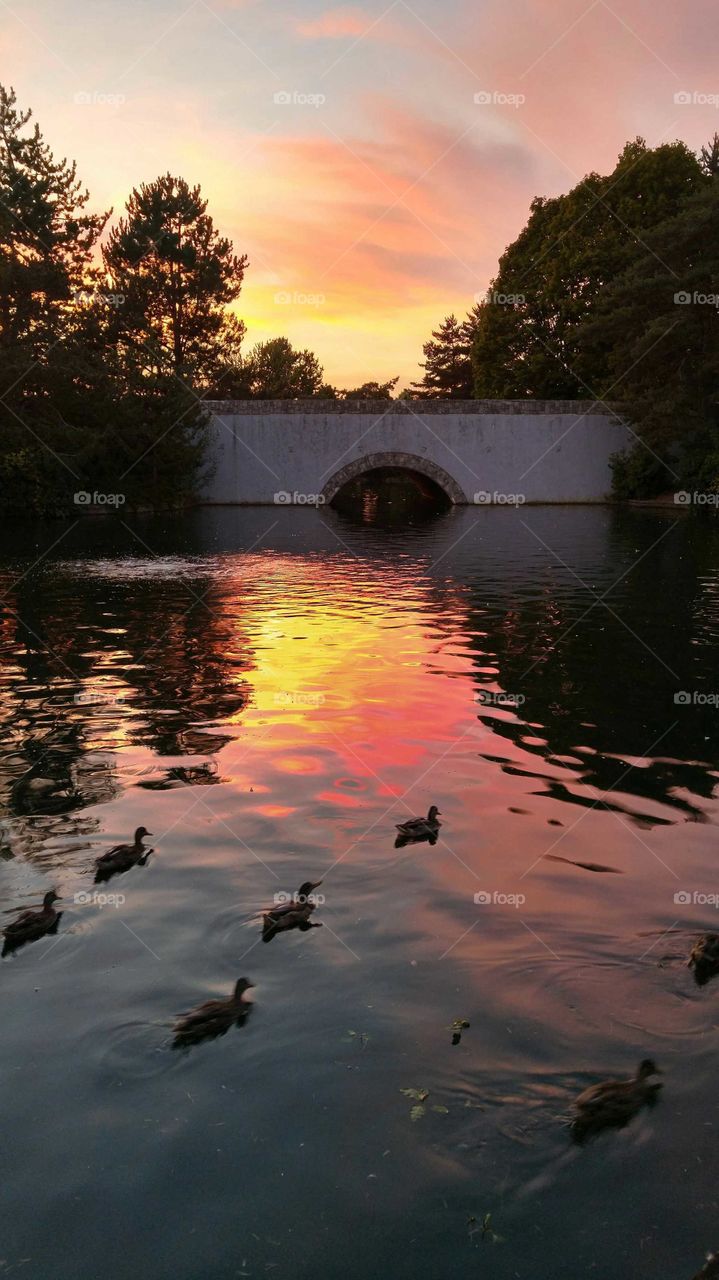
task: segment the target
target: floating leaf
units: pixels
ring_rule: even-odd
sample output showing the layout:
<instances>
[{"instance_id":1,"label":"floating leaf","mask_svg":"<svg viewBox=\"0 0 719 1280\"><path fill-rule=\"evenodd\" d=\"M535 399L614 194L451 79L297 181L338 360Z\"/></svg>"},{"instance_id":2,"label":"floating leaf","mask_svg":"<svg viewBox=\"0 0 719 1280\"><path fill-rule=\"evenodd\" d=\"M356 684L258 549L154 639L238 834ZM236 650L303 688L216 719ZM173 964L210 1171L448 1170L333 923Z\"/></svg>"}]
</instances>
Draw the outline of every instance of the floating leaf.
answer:
<instances>
[{"instance_id":1,"label":"floating leaf","mask_svg":"<svg viewBox=\"0 0 719 1280\"><path fill-rule=\"evenodd\" d=\"M501 1243L503 1238L496 1233L491 1226L491 1213L486 1213L483 1219L481 1231L481 1240L488 1240L491 1244Z\"/></svg>"},{"instance_id":2,"label":"floating leaf","mask_svg":"<svg viewBox=\"0 0 719 1280\"><path fill-rule=\"evenodd\" d=\"M399 1090L403 1095L419 1102L424 1102L429 1095L429 1091L425 1089L407 1088L403 1088Z\"/></svg>"},{"instance_id":3,"label":"floating leaf","mask_svg":"<svg viewBox=\"0 0 719 1280\"><path fill-rule=\"evenodd\" d=\"M451 1025L450 1030L457 1031L465 1030L470 1028L470 1022L466 1019L460 1018L456 1018Z\"/></svg>"},{"instance_id":4,"label":"floating leaf","mask_svg":"<svg viewBox=\"0 0 719 1280\"><path fill-rule=\"evenodd\" d=\"M422 1104L418 1104L411 1108L410 1116L411 1122L416 1122L426 1114L426 1109Z\"/></svg>"},{"instance_id":5,"label":"floating leaf","mask_svg":"<svg viewBox=\"0 0 719 1280\"><path fill-rule=\"evenodd\" d=\"M433 1105L431 1109L434 1112L441 1114L449 1114L448 1108L442 1105Z\"/></svg>"}]
</instances>

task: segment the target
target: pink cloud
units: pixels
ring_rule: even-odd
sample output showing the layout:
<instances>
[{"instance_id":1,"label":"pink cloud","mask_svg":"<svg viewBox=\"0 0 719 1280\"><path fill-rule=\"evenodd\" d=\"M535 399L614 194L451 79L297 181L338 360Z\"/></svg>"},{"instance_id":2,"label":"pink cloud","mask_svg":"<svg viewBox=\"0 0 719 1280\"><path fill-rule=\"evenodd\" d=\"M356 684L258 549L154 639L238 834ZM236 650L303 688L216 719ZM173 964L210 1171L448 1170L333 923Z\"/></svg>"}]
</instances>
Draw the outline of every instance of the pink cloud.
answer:
<instances>
[{"instance_id":1,"label":"pink cloud","mask_svg":"<svg viewBox=\"0 0 719 1280\"><path fill-rule=\"evenodd\" d=\"M300 21L296 22L296 29L299 34L307 38L323 38L330 39L363 36L372 26L373 21L372 17L356 9L341 8L327 11L317 19L305 22Z\"/></svg>"}]
</instances>

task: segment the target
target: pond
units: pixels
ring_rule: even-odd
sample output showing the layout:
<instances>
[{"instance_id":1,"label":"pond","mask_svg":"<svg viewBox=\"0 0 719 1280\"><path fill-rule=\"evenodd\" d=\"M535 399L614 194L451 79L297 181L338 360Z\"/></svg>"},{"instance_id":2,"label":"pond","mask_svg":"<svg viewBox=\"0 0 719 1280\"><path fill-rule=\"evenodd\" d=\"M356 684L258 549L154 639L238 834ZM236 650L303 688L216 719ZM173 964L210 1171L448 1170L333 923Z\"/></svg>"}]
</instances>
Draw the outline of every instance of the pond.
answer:
<instances>
[{"instance_id":1,"label":"pond","mask_svg":"<svg viewBox=\"0 0 719 1280\"><path fill-rule=\"evenodd\" d=\"M179 517L84 518L73 524L4 528L0 569L0 775L2 927L55 888L61 914L56 930L6 955L1 964L4 1186L0 1275L208 1280L270 1276L329 1280L479 1275L496 1280L690 1278L719 1238L717 1199L719 980L698 987L685 963L697 933L719 927L717 839L719 532L711 517L644 508L454 509L416 525L355 522L336 510L204 509ZM591 1082L632 1074L647 1055L663 1069L661 1099L626 1126L579 1148L566 1127L573 1099ZM222 1035L183 1049L172 1045L176 1015L230 991L241 976L254 983L252 1014ZM263 932L263 911L306 881L322 881L310 928ZM96 885L94 859L144 825L153 854L124 873ZM442 811L436 841L395 845L396 825L434 804Z\"/></svg>"}]
</instances>

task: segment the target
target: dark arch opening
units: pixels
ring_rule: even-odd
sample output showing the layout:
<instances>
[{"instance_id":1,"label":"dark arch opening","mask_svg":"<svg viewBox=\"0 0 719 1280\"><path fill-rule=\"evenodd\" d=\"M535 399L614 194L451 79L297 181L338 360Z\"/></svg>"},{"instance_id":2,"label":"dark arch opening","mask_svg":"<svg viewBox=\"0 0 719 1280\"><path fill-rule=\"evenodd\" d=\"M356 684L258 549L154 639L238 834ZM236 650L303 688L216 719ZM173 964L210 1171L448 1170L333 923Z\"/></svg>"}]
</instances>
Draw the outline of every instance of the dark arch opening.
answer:
<instances>
[{"instance_id":1,"label":"dark arch opening","mask_svg":"<svg viewBox=\"0 0 719 1280\"><path fill-rule=\"evenodd\" d=\"M389 522L428 518L446 512L452 505L452 500L440 484L427 475L410 467L386 464L371 467L344 481L330 499L330 504L343 514L358 518L364 523Z\"/></svg>"}]
</instances>

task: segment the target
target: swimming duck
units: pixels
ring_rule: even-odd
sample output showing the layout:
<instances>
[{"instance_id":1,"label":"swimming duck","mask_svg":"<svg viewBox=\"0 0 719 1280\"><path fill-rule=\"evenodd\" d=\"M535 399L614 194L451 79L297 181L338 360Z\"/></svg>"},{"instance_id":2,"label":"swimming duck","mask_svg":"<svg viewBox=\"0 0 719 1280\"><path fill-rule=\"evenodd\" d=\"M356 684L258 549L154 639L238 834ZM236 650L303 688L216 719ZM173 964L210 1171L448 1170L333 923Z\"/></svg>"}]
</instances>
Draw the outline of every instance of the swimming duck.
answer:
<instances>
[{"instance_id":1,"label":"swimming duck","mask_svg":"<svg viewBox=\"0 0 719 1280\"><path fill-rule=\"evenodd\" d=\"M650 1082L650 1077L660 1073L653 1060L644 1059L640 1064L635 1077L627 1081L614 1080L591 1086L582 1092L573 1105L577 1113L571 1127L576 1141L581 1142L586 1138L606 1128L620 1128L627 1124L644 1105L653 1103L662 1086L661 1082Z\"/></svg>"},{"instance_id":2,"label":"swimming duck","mask_svg":"<svg viewBox=\"0 0 719 1280\"><path fill-rule=\"evenodd\" d=\"M53 889L44 895L42 908L26 910L4 930L4 954L26 942L42 937L56 927L61 914L56 910L54 903L60 899Z\"/></svg>"},{"instance_id":3,"label":"swimming duck","mask_svg":"<svg viewBox=\"0 0 719 1280\"><path fill-rule=\"evenodd\" d=\"M441 824L437 819L440 812L436 805L431 805L426 818L418 817L409 819L396 825L400 840L424 840L428 839L434 842Z\"/></svg>"},{"instance_id":4,"label":"swimming duck","mask_svg":"<svg viewBox=\"0 0 719 1280\"><path fill-rule=\"evenodd\" d=\"M96 859L96 881L109 878L111 875L128 870L135 865L144 865L152 850L144 847L142 842L144 837L153 834L141 826L136 829L133 843L121 844L113 847Z\"/></svg>"},{"instance_id":5,"label":"swimming duck","mask_svg":"<svg viewBox=\"0 0 719 1280\"><path fill-rule=\"evenodd\" d=\"M282 930L300 927L320 927L319 923L310 925L310 917L317 904L316 900L313 896L313 891L322 884L321 880L317 882L304 882L296 893L289 900L274 905L263 913L263 926L266 933L274 934Z\"/></svg>"},{"instance_id":6,"label":"swimming duck","mask_svg":"<svg viewBox=\"0 0 719 1280\"><path fill-rule=\"evenodd\" d=\"M693 946L687 965L694 970L695 979L698 985L703 985L712 977L719 973L719 934L709 933L699 938Z\"/></svg>"},{"instance_id":7,"label":"swimming duck","mask_svg":"<svg viewBox=\"0 0 719 1280\"><path fill-rule=\"evenodd\" d=\"M252 1004L243 1000L244 993L254 985L243 977L236 982L233 995L226 999L215 999L207 1001L193 1010L180 1016L174 1028L174 1047L180 1047L198 1043L203 1039L216 1037L225 1034L233 1024L242 1024L252 1010Z\"/></svg>"}]
</instances>

